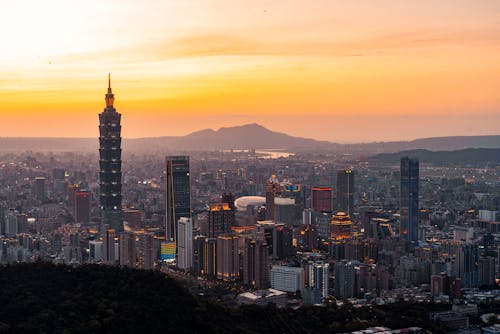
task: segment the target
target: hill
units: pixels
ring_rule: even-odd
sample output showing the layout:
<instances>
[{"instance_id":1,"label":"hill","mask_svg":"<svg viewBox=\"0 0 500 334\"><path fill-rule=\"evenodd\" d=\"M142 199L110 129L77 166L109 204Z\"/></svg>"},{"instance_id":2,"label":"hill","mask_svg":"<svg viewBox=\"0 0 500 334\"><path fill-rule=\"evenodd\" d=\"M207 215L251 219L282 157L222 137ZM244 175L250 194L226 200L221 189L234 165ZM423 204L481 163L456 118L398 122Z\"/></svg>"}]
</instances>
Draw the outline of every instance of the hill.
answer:
<instances>
[{"instance_id":1,"label":"hill","mask_svg":"<svg viewBox=\"0 0 500 334\"><path fill-rule=\"evenodd\" d=\"M198 300L189 294L174 281L158 272L123 269L116 267L89 265L74 268L43 263L17 264L0 268L0 284L3 288L0 297L0 333L195 333L327 333L363 329L369 326L382 325L397 328L405 327L409 324L435 329L428 322L427 311L444 306L417 304L402 304L356 309L349 305L339 309L332 305L325 307L306 307L298 310L251 306L230 309L216 303Z\"/></svg>"},{"instance_id":2,"label":"hill","mask_svg":"<svg viewBox=\"0 0 500 334\"><path fill-rule=\"evenodd\" d=\"M444 165L448 164L453 165L485 165L489 163L496 164L500 164L500 149L476 148L467 149L452 151L441 151L417 150L402 151L397 153L390 153L378 154L372 158L378 160L388 163L398 163L401 157L406 156L418 158L420 162L440 165Z\"/></svg>"},{"instance_id":3,"label":"hill","mask_svg":"<svg viewBox=\"0 0 500 334\"><path fill-rule=\"evenodd\" d=\"M223 127L218 130L206 129L194 132L185 136L174 136L139 138L132 139L128 138L123 139L122 147L126 151L134 153L150 152L167 153L183 151L205 151L227 149L277 149L292 152L349 153L371 154L396 152L404 150L424 149L431 150L455 150L467 148L500 148L500 136L467 136L427 138L410 141L379 142L351 144L341 144L293 136L283 133L272 131L260 125L254 123L235 127ZM0 152L46 151L59 152L97 152L98 146L98 138L8 138L2 137L0 141Z\"/></svg>"}]
</instances>

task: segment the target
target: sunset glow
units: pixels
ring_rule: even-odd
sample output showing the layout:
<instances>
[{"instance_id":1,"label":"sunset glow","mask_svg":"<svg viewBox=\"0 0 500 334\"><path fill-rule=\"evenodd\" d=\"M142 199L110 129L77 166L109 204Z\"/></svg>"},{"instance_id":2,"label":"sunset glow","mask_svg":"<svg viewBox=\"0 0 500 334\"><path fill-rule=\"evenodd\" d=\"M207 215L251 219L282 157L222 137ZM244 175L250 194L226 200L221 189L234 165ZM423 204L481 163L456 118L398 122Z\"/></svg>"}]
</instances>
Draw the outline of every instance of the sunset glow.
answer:
<instances>
[{"instance_id":1,"label":"sunset glow","mask_svg":"<svg viewBox=\"0 0 500 334\"><path fill-rule=\"evenodd\" d=\"M340 0L235 2L227 0L193 1L110 1L17 1L2 5L0 13L0 44L0 136L38 136L95 137L97 133L97 114L102 111L107 84L107 72L111 72L116 109L123 114L123 137L134 137L182 135L208 127L213 128L256 122L274 130L300 136L341 142L408 139L433 136L499 134L500 128L500 2L495 0L398 1L394 0L349 2Z\"/></svg>"}]
</instances>

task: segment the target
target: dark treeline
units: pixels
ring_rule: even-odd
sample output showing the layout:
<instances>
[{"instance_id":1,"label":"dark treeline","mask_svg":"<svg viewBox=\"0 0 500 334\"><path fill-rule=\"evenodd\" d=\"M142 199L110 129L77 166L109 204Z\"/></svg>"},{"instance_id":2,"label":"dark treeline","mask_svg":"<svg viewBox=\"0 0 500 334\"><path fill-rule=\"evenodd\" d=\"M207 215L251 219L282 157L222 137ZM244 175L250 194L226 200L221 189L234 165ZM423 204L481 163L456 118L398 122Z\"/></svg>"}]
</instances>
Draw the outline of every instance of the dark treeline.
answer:
<instances>
[{"instance_id":1,"label":"dark treeline","mask_svg":"<svg viewBox=\"0 0 500 334\"><path fill-rule=\"evenodd\" d=\"M158 272L133 270L114 267L91 265L74 268L43 263L10 265L0 268L0 333L202 333L326 333L351 331L377 325L398 328L409 326L418 326L430 329L435 333L440 333L439 328L434 328L428 320L428 312L443 306L417 304L393 304L388 306L356 309L349 305L341 308L332 305L324 307L307 307L297 310L250 306L229 309L220 304L197 300L171 279Z\"/></svg>"}]
</instances>

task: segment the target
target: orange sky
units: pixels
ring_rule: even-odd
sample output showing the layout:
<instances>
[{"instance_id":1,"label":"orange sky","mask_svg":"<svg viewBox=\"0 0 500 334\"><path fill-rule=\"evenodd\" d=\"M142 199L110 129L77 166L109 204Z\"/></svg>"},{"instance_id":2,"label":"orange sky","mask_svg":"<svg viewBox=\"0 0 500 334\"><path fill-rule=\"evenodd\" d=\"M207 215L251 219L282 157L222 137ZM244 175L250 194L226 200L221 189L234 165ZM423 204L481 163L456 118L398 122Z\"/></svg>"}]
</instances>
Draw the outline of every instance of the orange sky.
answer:
<instances>
[{"instance_id":1,"label":"orange sky","mask_svg":"<svg viewBox=\"0 0 500 334\"><path fill-rule=\"evenodd\" d=\"M131 0L83 1L21 1L5 3L0 14L0 120L0 136L97 136L97 115L104 107L107 72L112 72L112 84L118 111L123 114L123 137L181 135L207 127L215 128L256 122L271 129L295 135L342 142L409 139L420 137L454 135L500 134L500 0L474 0L406 1L394 0L232 1L228 0L180 1L135 1Z\"/></svg>"}]
</instances>

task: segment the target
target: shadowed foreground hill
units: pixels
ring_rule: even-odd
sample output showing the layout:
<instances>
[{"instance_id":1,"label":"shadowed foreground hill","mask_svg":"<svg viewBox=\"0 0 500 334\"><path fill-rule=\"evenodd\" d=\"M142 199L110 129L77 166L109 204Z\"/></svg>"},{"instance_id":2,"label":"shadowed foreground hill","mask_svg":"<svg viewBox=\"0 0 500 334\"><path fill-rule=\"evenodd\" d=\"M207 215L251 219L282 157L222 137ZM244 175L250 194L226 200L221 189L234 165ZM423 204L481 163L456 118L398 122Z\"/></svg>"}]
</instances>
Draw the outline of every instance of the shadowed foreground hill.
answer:
<instances>
[{"instance_id":1,"label":"shadowed foreground hill","mask_svg":"<svg viewBox=\"0 0 500 334\"><path fill-rule=\"evenodd\" d=\"M296 311L276 308L272 306L264 308L249 306L236 309L227 309L220 305L199 301L184 291L177 283L160 273L91 265L74 268L43 263L14 265L0 268L0 333L214 333L326 333L357 330L376 325L384 325L396 328L411 325L431 327L427 322L427 313L434 305L396 304L382 308L371 308L355 309L350 306L338 309L334 306L305 308Z\"/></svg>"}]
</instances>

